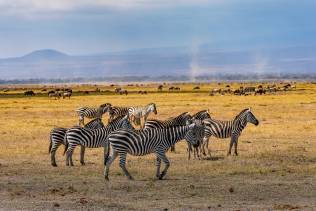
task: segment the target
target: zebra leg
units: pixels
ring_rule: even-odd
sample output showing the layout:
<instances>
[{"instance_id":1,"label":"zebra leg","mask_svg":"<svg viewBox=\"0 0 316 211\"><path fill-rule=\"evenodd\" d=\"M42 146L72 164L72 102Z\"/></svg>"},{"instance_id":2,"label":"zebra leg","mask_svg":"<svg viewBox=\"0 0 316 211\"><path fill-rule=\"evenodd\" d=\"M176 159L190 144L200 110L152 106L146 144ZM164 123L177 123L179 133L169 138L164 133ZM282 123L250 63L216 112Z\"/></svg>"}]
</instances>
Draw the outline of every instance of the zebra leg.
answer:
<instances>
[{"instance_id":1,"label":"zebra leg","mask_svg":"<svg viewBox=\"0 0 316 211\"><path fill-rule=\"evenodd\" d=\"M211 157L211 152L209 148L209 141L210 137L208 137L207 139L206 137L205 143L207 151L208 156Z\"/></svg>"},{"instance_id":2,"label":"zebra leg","mask_svg":"<svg viewBox=\"0 0 316 211\"><path fill-rule=\"evenodd\" d=\"M128 171L126 167L126 155L128 154L124 153L119 153L120 159L120 164L119 164L125 174L128 178L129 180L133 180L133 178Z\"/></svg>"},{"instance_id":3,"label":"zebra leg","mask_svg":"<svg viewBox=\"0 0 316 211\"><path fill-rule=\"evenodd\" d=\"M106 180L109 180L108 176L110 167L112 163L116 158L118 154L117 153L116 151L112 150L112 153L106 163L106 166L104 172L104 176Z\"/></svg>"},{"instance_id":4,"label":"zebra leg","mask_svg":"<svg viewBox=\"0 0 316 211\"><path fill-rule=\"evenodd\" d=\"M80 161L81 165L85 165L84 158L85 150L85 146L81 146L80 157Z\"/></svg>"},{"instance_id":5,"label":"zebra leg","mask_svg":"<svg viewBox=\"0 0 316 211\"><path fill-rule=\"evenodd\" d=\"M163 154L159 153L158 155L161 160L165 163L165 167L161 174L160 173L159 180L162 180L165 175L166 175L167 171L170 166L170 163L168 159L165 154L165 152L161 153Z\"/></svg>"},{"instance_id":6,"label":"zebra leg","mask_svg":"<svg viewBox=\"0 0 316 211\"><path fill-rule=\"evenodd\" d=\"M156 177L159 178L160 174L161 160L158 155L157 153L156 163L157 169L156 173Z\"/></svg>"},{"instance_id":7,"label":"zebra leg","mask_svg":"<svg viewBox=\"0 0 316 211\"><path fill-rule=\"evenodd\" d=\"M239 138L234 135L232 135L230 143L229 148L227 155L227 156L231 155L231 150L234 144L234 142L237 142L235 141Z\"/></svg>"},{"instance_id":8,"label":"zebra leg","mask_svg":"<svg viewBox=\"0 0 316 211\"><path fill-rule=\"evenodd\" d=\"M237 157L238 156L237 147L238 143L238 139L237 138L234 142L234 153Z\"/></svg>"},{"instance_id":9,"label":"zebra leg","mask_svg":"<svg viewBox=\"0 0 316 211\"><path fill-rule=\"evenodd\" d=\"M187 143L188 147L187 145L188 156L188 160L190 160L191 159L191 155L192 147L190 143L188 141Z\"/></svg>"},{"instance_id":10,"label":"zebra leg","mask_svg":"<svg viewBox=\"0 0 316 211\"><path fill-rule=\"evenodd\" d=\"M74 166L72 158L73 153L74 149L74 148L75 147L71 146L67 149L66 156L66 164L67 166L71 165L69 166Z\"/></svg>"},{"instance_id":11,"label":"zebra leg","mask_svg":"<svg viewBox=\"0 0 316 211\"><path fill-rule=\"evenodd\" d=\"M52 144L52 148L50 154L51 152L51 164L52 166L57 167L55 156L56 152L58 148L61 144L62 143L58 143L54 142Z\"/></svg>"}]
</instances>

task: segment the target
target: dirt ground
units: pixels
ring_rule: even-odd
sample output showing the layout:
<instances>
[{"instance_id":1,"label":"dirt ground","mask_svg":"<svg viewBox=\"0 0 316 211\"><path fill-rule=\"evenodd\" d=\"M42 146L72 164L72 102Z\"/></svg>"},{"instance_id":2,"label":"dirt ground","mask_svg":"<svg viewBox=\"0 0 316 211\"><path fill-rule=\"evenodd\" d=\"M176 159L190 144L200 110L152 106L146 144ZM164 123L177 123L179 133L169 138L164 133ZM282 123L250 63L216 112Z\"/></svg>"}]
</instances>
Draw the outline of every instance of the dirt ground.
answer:
<instances>
[{"instance_id":1,"label":"dirt ground","mask_svg":"<svg viewBox=\"0 0 316 211\"><path fill-rule=\"evenodd\" d=\"M0 210L100 210L225 210L316 210L316 84L300 83L295 91L257 96L209 96L205 92L179 93L151 93L147 95L130 94L126 96L112 95L75 96L71 99L55 100L44 97L34 97L4 98L0 99ZM128 156L127 166L136 181L128 181L123 174L116 160L111 167L109 183L103 179L103 149L86 149L86 166L81 166L79 162L79 149L75 151L74 157L75 167L65 167L65 158L62 153L64 147L60 147L56 156L58 167L51 167L48 151L49 132L54 126L71 127L79 122L74 109L84 105L95 106L107 102L117 105L142 105L152 102L157 104L158 116L151 114L151 118L165 119L185 111L193 113L205 109L210 109L212 118L226 120L234 118L242 109L250 107L260 122L259 127L249 124L241 136L239 142L239 156L226 157L229 141L212 138L210 148L213 156L201 160L187 159L186 144L183 140L176 145L176 153L167 152L171 165L165 180L160 181L155 179L155 159L153 155L142 157Z\"/></svg>"}]
</instances>

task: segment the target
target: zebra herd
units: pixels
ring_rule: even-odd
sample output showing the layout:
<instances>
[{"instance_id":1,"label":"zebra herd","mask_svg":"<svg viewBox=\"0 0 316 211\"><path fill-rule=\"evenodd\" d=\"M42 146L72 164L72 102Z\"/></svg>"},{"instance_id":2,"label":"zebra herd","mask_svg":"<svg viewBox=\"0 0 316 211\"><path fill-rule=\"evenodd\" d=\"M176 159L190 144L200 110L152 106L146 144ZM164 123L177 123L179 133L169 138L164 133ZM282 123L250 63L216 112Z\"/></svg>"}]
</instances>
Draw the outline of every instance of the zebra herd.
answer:
<instances>
[{"instance_id":1,"label":"zebra herd","mask_svg":"<svg viewBox=\"0 0 316 211\"><path fill-rule=\"evenodd\" d=\"M72 155L76 146L81 146L80 159L80 164L85 165L84 158L85 148L95 148L104 147L104 178L108 180L109 170L112 163L119 156L119 164L125 174L129 179L133 179L126 167L126 158L127 154L137 156L141 156L153 153L156 155L156 178L163 179L170 165L166 153L171 147L171 151L175 151L175 144L181 140L187 140L189 158L190 160L192 148L193 147L195 157L210 156L209 146L209 140L211 136L218 138L231 138L229 149L227 155L231 154L232 147L234 147L234 154L238 155L237 149L238 139L248 122L258 126L259 122L249 108L243 110L231 121L223 121L212 119L209 110L203 110L192 115L188 112L181 113L180 115L164 120L147 119L150 113L157 114L156 103L151 103L145 106L127 107L121 107L113 106L109 103L105 103L96 108L82 107L76 110L79 117L79 126L75 126L71 128L53 128L50 134L50 139L49 152L51 156L51 162L52 166L57 166L55 158L56 151L61 144L65 146L64 154L66 154L66 166L73 166ZM102 121L102 117L105 113L109 113L109 122L105 125ZM84 125L84 118L94 119ZM165 163L165 168L160 172L161 162ZM140 125L140 129L136 129L133 125Z\"/></svg>"}]
</instances>

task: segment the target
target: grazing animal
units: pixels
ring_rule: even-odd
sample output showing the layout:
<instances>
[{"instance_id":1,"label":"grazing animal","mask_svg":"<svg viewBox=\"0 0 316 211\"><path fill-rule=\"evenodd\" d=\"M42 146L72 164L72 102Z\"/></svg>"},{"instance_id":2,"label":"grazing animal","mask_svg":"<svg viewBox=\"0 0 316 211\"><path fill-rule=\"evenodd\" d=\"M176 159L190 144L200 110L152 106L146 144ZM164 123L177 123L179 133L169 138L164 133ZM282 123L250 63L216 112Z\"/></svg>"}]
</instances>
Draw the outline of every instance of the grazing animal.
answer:
<instances>
[{"instance_id":1,"label":"grazing animal","mask_svg":"<svg viewBox=\"0 0 316 211\"><path fill-rule=\"evenodd\" d=\"M200 88L201 87L197 86L192 89L194 90L199 90Z\"/></svg>"},{"instance_id":2,"label":"grazing animal","mask_svg":"<svg viewBox=\"0 0 316 211\"><path fill-rule=\"evenodd\" d=\"M130 117L133 122L137 125L141 125L141 121L142 117L144 119L144 123L146 122L149 115L152 111L155 114L157 114L157 111L155 103L151 103L145 106L141 106L131 107L128 109L129 118Z\"/></svg>"},{"instance_id":3,"label":"grazing animal","mask_svg":"<svg viewBox=\"0 0 316 211\"><path fill-rule=\"evenodd\" d=\"M255 92L256 88L257 87L245 87L244 90L244 92Z\"/></svg>"},{"instance_id":4,"label":"grazing animal","mask_svg":"<svg viewBox=\"0 0 316 211\"><path fill-rule=\"evenodd\" d=\"M84 117L92 119L93 118L102 118L102 115L107 112L108 112L111 105L110 103L106 103L101 105L99 106L101 107L97 108L81 107L76 110L77 113L79 117L79 127L81 124L84 125Z\"/></svg>"},{"instance_id":5,"label":"grazing animal","mask_svg":"<svg viewBox=\"0 0 316 211\"><path fill-rule=\"evenodd\" d=\"M116 158L119 154L120 160L120 166L127 177L131 180L133 179L126 168L126 157L128 153L135 156L141 156L153 153L155 153L157 157L156 160L157 171L156 172L156 177L161 180L167 173L170 163L165 153L169 148L180 140L185 139L193 145L196 146L204 136L204 125L193 123L187 126L179 126L171 127L160 129L158 128L134 131L124 129L115 131L108 136L107 145L105 147L104 166L105 164L104 175L105 179L108 180L109 169L111 164ZM161 161L165 162L165 168L160 174ZM111 150L111 155L109 155Z\"/></svg>"},{"instance_id":6,"label":"grazing animal","mask_svg":"<svg viewBox=\"0 0 316 211\"><path fill-rule=\"evenodd\" d=\"M54 97L56 99L54 100L59 99L60 99L61 95L59 92L55 92L53 91L49 93L48 94L49 99L50 98Z\"/></svg>"},{"instance_id":7,"label":"grazing animal","mask_svg":"<svg viewBox=\"0 0 316 211\"><path fill-rule=\"evenodd\" d=\"M57 166L55 156L57 150L60 145L62 144L66 146L65 139L64 140L68 128L62 128L58 127L60 128L53 128L50 133L50 139L49 152L51 155L51 165L56 167ZM104 124L103 124L101 119L99 118L95 118L97 119L92 120L84 126L84 128L91 129L95 129L99 128L104 127ZM84 164L84 150L85 152L84 146L81 146L80 161L83 166Z\"/></svg>"},{"instance_id":8,"label":"grazing animal","mask_svg":"<svg viewBox=\"0 0 316 211\"><path fill-rule=\"evenodd\" d=\"M24 94L26 96L35 96L35 95L34 91L30 90L31 91L25 91Z\"/></svg>"},{"instance_id":9,"label":"grazing animal","mask_svg":"<svg viewBox=\"0 0 316 211\"><path fill-rule=\"evenodd\" d=\"M128 129L134 129L128 120L128 116L124 116L126 117L118 117L106 126L98 129L90 130L85 128L75 127L68 130L67 131L65 137L65 142L67 143L66 148L67 148L66 153L66 165L69 166L73 166L72 154L76 146L80 145L86 147L91 148L95 148L104 147L106 143L107 136L112 132L119 129L123 128ZM82 161L84 159L82 154Z\"/></svg>"},{"instance_id":10,"label":"grazing animal","mask_svg":"<svg viewBox=\"0 0 316 211\"><path fill-rule=\"evenodd\" d=\"M121 89L119 92L120 95L124 95L122 94L128 95L128 91L124 89L125 90Z\"/></svg>"},{"instance_id":11,"label":"grazing animal","mask_svg":"<svg viewBox=\"0 0 316 211\"><path fill-rule=\"evenodd\" d=\"M163 89L163 85L159 85L157 89L158 91L162 91Z\"/></svg>"},{"instance_id":12,"label":"grazing animal","mask_svg":"<svg viewBox=\"0 0 316 211\"><path fill-rule=\"evenodd\" d=\"M69 100L72 94L72 92L69 92L67 91L62 94L64 100L67 96Z\"/></svg>"},{"instance_id":13,"label":"grazing animal","mask_svg":"<svg viewBox=\"0 0 316 211\"><path fill-rule=\"evenodd\" d=\"M227 138L231 138L229 149L227 155L230 155L231 153L232 146L234 145L234 155L238 155L237 149L238 139L242 132L242 131L246 126L248 122L249 122L257 126L259 122L251 111L251 110L252 109L248 108L243 110L231 121L225 121L215 120L210 118L203 121L205 124L205 137L203 141L203 145L202 147L204 156L205 154L205 146L208 145L209 138L212 136L222 139ZM207 147L208 154L210 155L209 149Z\"/></svg>"},{"instance_id":14,"label":"grazing animal","mask_svg":"<svg viewBox=\"0 0 316 211\"><path fill-rule=\"evenodd\" d=\"M115 118L119 116L123 116L128 115L128 111L129 107L119 107L113 106L109 108L109 122L110 122Z\"/></svg>"}]
</instances>

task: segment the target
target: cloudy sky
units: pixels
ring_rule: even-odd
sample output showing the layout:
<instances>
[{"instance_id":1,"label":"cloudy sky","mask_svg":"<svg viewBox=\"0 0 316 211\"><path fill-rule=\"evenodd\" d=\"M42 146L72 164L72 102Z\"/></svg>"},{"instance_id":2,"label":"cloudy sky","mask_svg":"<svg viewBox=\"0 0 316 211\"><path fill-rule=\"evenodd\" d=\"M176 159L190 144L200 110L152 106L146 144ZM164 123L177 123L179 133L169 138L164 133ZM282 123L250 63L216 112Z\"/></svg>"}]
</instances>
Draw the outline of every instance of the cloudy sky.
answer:
<instances>
[{"instance_id":1,"label":"cloudy sky","mask_svg":"<svg viewBox=\"0 0 316 211\"><path fill-rule=\"evenodd\" d=\"M293 46L305 46L316 45L316 1L312 0L214 0L84 0L0 0L0 58L21 56L34 50L43 49L55 49L69 54L76 55L127 50L133 49L178 46L192 46L207 44L217 49L234 49Z\"/></svg>"}]
</instances>

